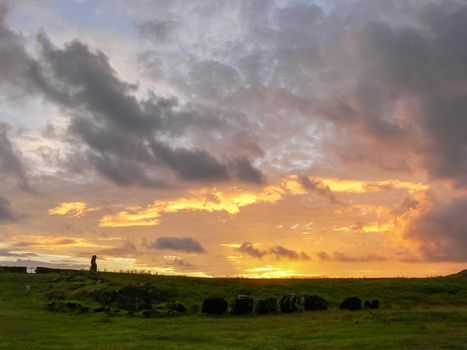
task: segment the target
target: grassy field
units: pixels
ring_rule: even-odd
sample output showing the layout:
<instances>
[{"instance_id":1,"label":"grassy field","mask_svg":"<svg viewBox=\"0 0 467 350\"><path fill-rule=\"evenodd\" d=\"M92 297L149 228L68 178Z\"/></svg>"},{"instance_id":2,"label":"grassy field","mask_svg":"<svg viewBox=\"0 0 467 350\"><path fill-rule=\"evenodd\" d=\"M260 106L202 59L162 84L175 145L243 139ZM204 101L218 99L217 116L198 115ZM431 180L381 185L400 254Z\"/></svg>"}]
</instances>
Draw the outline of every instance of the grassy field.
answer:
<instances>
[{"instance_id":1,"label":"grassy field","mask_svg":"<svg viewBox=\"0 0 467 350\"><path fill-rule=\"evenodd\" d=\"M316 279L300 280L294 279L272 280L223 279L204 279L183 277L153 276L108 273L99 275L100 282L90 280L86 274L76 276L51 274L38 275L1 273L0 278L0 349L170 349L406 349L467 349L467 277L447 277L423 279ZM124 311L120 317L111 317L102 313L75 314L51 312L44 309L46 295L57 291L86 302L83 292L97 287L118 286L141 283L150 284L162 289L175 299L183 303L191 312L185 316L166 317L146 319L138 315L127 315ZM288 314L237 316L207 316L196 313L205 297L222 296L231 302L237 294L249 294L253 296L269 295L279 297L289 292L318 294L328 300L331 309L324 311ZM337 308L343 298L352 295L364 297L378 297L381 302L380 310L343 311ZM32 284L31 294L25 296L25 284Z\"/></svg>"}]
</instances>

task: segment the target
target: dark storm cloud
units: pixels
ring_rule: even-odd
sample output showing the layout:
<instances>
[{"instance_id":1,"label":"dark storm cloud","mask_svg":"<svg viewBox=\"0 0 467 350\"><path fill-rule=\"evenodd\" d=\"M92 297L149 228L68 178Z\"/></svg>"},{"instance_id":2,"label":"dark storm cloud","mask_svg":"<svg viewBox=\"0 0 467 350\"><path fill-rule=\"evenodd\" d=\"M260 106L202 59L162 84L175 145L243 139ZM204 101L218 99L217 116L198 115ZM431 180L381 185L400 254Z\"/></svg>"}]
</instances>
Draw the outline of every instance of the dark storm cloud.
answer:
<instances>
[{"instance_id":1,"label":"dark storm cloud","mask_svg":"<svg viewBox=\"0 0 467 350\"><path fill-rule=\"evenodd\" d=\"M149 38L153 40L159 40L164 41L170 39L172 33L177 25L174 21L158 20L159 21L147 22L143 23L138 27L142 35Z\"/></svg>"},{"instance_id":2,"label":"dark storm cloud","mask_svg":"<svg viewBox=\"0 0 467 350\"><path fill-rule=\"evenodd\" d=\"M0 123L0 174L8 175L16 179L22 189L29 190L30 188L22 156L16 149L12 143L8 136L8 127L5 123Z\"/></svg>"},{"instance_id":3,"label":"dark storm cloud","mask_svg":"<svg viewBox=\"0 0 467 350\"><path fill-rule=\"evenodd\" d=\"M178 251L188 253L206 253L205 249L204 249L200 243L192 238L188 237L183 238L175 237L160 237L151 245L150 245L153 249Z\"/></svg>"},{"instance_id":4,"label":"dark storm cloud","mask_svg":"<svg viewBox=\"0 0 467 350\"><path fill-rule=\"evenodd\" d=\"M184 51L184 55L173 55L173 47L160 41L158 35L154 34L154 54L158 59L154 62L142 60L150 68L155 65L166 67L157 73L157 78L167 79L189 94L224 105L235 105L237 109L257 115L262 124L257 133L263 144L267 144L269 150L281 145L287 134L300 140L279 159L283 161L310 141L305 132L308 125L324 129L321 137L324 141L328 135L332 142L322 144L325 162L332 158L333 153L350 167L359 164L393 173L407 173L420 170L418 165L422 162L423 168L431 177L452 180L461 185L467 185L467 135L465 131L467 120L462 112L466 109L467 51L462 39L467 29L467 3L460 1L422 1L362 0L344 2L331 0L324 10L315 4L288 4L280 7L273 2L196 2L188 6L176 1L143 26L158 28L162 22L178 23L170 29L174 40ZM233 28L227 40L213 40L221 22L226 27ZM182 39L186 30L194 32L199 41L209 43L200 47L196 43ZM209 20L201 23L192 19L208 14ZM300 121L301 128L297 130L292 120ZM186 67L181 74L179 66Z\"/></svg>"},{"instance_id":5,"label":"dark storm cloud","mask_svg":"<svg viewBox=\"0 0 467 350\"><path fill-rule=\"evenodd\" d=\"M323 115L332 119L336 124L360 134L374 145L374 151L382 152L386 149L409 156L413 153L422 160L425 169L432 177L452 180L462 186L467 185L467 134L461 131L467 127L467 119L464 112L467 105L467 92L464 87L467 80L467 47L460 44L467 26L467 4L453 1L413 3L408 10L417 25L387 21L365 21L346 36L348 51L337 64L343 65L347 61L360 63L354 64L353 75L336 71L336 79L340 79L343 88L336 88L340 96L323 109ZM360 2L358 6L365 6L368 2Z\"/></svg>"},{"instance_id":6,"label":"dark storm cloud","mask_svg":"<svg viewBox=\"0 0 467 350\"><path fill-rule=\"evenodd\" d=\"M178 268L184 270L190 270L194 268L196 266L191 263L179 257L174 257L166 258L164 267L171 267Z\"/></svg>"},{"instance_id":7,"label":"dark storm cloud","mask_svg":"<svg viewBox=\"0 0 467 350\"><path fill-rule=\"evenodd\" d=\"M294 250L288 249L282 246L276 246L270 249L270 254L273 254L277 259L281 259L298 260L310 260L309 256L306 253L302 252L298 252Z\"/></svg>"},{"instance_id":8,"label":"dark storm cloud","mask_svg":"<svg viewBox=\"0 0 467 350\"><path fill-rule=\"evenodd\" d=\"M3 222L14 222L18 220L17 216L13 211L10 205L10 203L7 199L0 196L0 223Z\"/></svg>"},{"instance_id":9,"label":"dark storm cloud","mask_svg":"<svg viewBox=\"0 0 467 350\"><path fill-rule=\"evenodd\" d=\"M282 259L297 260L310 260L309 256L303 252L298 252L294 250L289 249L282 246L276 246L269 249L264 250L257 248L250 242L244 242L237 250L242 253L250 256L256 258L260 259L267 255L272 255L278 260Z\"/></svg>"},{"instance_id":10,"label":"dark storm cloud","mask_svg":"<svg viewBox=\"0 0 467 350\"><path fill-rule=\"evenodd\" d=\"M23 38L8 28L5 23L8 12L8 8L4 4L0 3L0 78L0 91L5 95L11 97L18 97L24 93L31 92L31 86L28 81L27 76L33 64L33 60L31 60L24 47L24 42Z\"/></svg>"},{"instance_id":11,"label":"dark storm cloud","mask_svg":"<svg viewBox=\"0 0 467 350\"><path fill-rule=\"evenodd\" d=\"M300 176L300 178L299 179L303 187L307 190L317 194L318 195L328 199L330 201L337 204L343 204L339 201L338 201L334 194L330 189L329 187L324 184L318 179L310 179L309 177L305 176Z\"/></svg>"},{"instance_id":12,"label":"dark storm cloud","mask_svg":"<svg viewBox=\"0 0 467 350\"><path fill-rule=\"evenodd\" d=\"M181 148L175 149L161 143L154 142L152 145L152 150L155 155L159 159L165 164L178 173L181 178L185 180L224 180L228 178L228 169L221 163L205 151L199 150L190 150Z\"/></svg>"},{"instance_id":13,"label":"dark storm cloud","mask_svg":"<svg viewBox=\"0 0 467 350\"><path fill-rule=\"evenodd\" d=\"M467 196L461 197L456 197L447 202L436 202L431 205L429 209L423 211L409 222L405 233L408 238L414 239L420 242L423 256L426 260L437 261L456 261L467 262Z\"/></svg>"},{"instance_id":14,"label":"dark storm cloud","mask_svg":"<svg viewBox=\"0 0 467 350\"><path fill-rule=\"evenodd\" d=\"M347 254L340 252L334 252L331 254L327 254L329 253L323 251L316 254L320 261L341 262L378 262L387 261L387 258L379 255L373 254L358 256L347 255Z\"/></svg>"},{"instance_id":15,"label":"dark storm cloud","mask_svg":"<svg viewBox=\"0 0 467 350\"><path fill-rule=\"evenodd\" d=\"M250 242L244 242L238 249L240 252L256 258L262 258L265 254L266 256L267 252L254 247L252 243Z\"/></svg>"},{"instance_id":16,"label":"dark storm cloud","mask_svg":"<svg viewBox=\"0 0 467 350\"><path fill-rule=\"evenodd\" d=\"M101 255L105 256L118 257L122 257L135 256L138 252L137 248L133 242L127 238L120 246L113 248L104 249L97 252L98 257L99 256Z\"/></svg>"},{"instance_id":17,"label":"dark storm cloud","mask_svg":"<svg viewBox=\"0 0 467 350\"><path fill-rule=\"evenodd\" d=\"M246 182L255 183L259 183L263 182L264 178L264 174L252 165L248 159L244 158L237 158L230 163L230 167L239 180Z\"/></svg>"},{"instance_id":18,"label":"dark storm cloud","mask_svg":"<svg viewBox=\"0 0 467 350\"><path fill-rule=\"evenodd\" d=\"M118 184L123 185L164 186L168 170L172 171L180 180L206 182L236 179L247 182L259 182L262 174L252 166L246 158L219 159L207 151L199 148L174 147L160 140L161 136L180 136L189 128L198 123L204 125L203 117L199 115L199 111L183 111L183 107L174 99L158 98L152 94L147 100L139 100L134 96L137 87L119 79L102 52L93 52L83 43L76 41L67 44L64 49L55 48L45 35L39 35L38 39L41 46L41 60L32 77L37 87L43 91L48 98L64 107L73 115L69 130L72 136L87 146L84 159L100 174Z\"/></svg>"}]
</instances>

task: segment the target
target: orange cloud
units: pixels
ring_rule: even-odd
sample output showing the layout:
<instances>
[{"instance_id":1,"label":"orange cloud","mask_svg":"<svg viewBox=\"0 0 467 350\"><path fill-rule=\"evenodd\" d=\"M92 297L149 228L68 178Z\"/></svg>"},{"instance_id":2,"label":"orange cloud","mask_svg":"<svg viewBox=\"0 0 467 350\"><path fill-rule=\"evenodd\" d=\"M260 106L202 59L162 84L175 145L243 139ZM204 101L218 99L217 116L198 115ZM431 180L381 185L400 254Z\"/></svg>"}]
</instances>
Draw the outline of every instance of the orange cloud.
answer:
<instances>
[{"instance_id":1,"label":"orange cloud","mask_svg":"<svg viewBox=\"0 0 467 350\"><path fill-rule=\"evenodd\" d=\"M107 244L103 244L92 242L84 238L78 237L70 237L48 236L41 236L23 235L16 238L17 239L12 240L12 244L16 247L20 247L24 248L28 247L37 248L43 247L49 250L59 250L65 248L111 248L112 246ZM118 238L113 238L110 240L121 240ZM106 239L107 242L111 239ZM102 239L98 240L102 242Z\"/></svg>"},{"instance_id":2,"label":"orange cloud","mask_svg":"<svg viewBox=\"0 0 467 350\"><path fill-rule=\"evenodd\" d=\"M281 200L283 196L287 191L287 184L276 186L268 186L258 193L250 192L243 192L238 189L230 189L230 192L224 192L217 190L204 189L196 191L192 191L189 196L166 201L157 201L145 208L141 207L134 208L111 215L104 216L100 221L100 226L105 227L149 226L158 225L161 213L173 213L187 211L198 211L215 212L224 211L233 215L238 213L242 207L260 203L265 203L274 204Z\"/></svg>"},{"instance_id":3,"label":"orange cloud","mask_svg":"<svg viewBox=\"0 0 467 350\"><path fill-rule=\"evenodd\" d=\"M334 227L333 229L334 231L355 232L375 233L382 232L386 232L391 231L394 227L394 223L390 222L380 223L382 222L368 222L370 223L362 224L357 224L346 226Z\"/></svg>"},{"instance_id":4,"label":"orange cloud","mask_svg":"<svg viewBox=\"0 0 467 350\"><path fill-rule=\"evenodd\" d=\"M49 209L48 212L49 215L58 215L76 217L80 217L86 214L86 213L98 210L98 208L89 208L85 202L62 202L56 207Z\"/></svg>"},{"instance_id":5,"label":"orange cloud","mask_svg":"<svg viewBox=\"0 0 467 350\"><path fill-rule=\"evenodd\" d=\"M189 212L195 211L218 212L223 211L233 215L239 213L242 207L261 203L274 204L282 200L285 195L299 196L309 193L298 176L292 175L282 179L276 184L267 186L258 192L244 191L240 188L236 187L227 188L223 190L206 188L189 192L188 196L164 201L156 201L146 207L130 207L123 211L105 216L100 219L99 226L104 227L154 226L159 224L161 214L166 213ZM426 189L427 185L418 183L402 182L390 180L384 181L372 181L368 182L355 180L347 180L323 178L313 178L328 186L332 192L344 192L361 193L378 191L386 188L406 190L411 193Z\"/></svg>"},{"instance_id":6,"label":"orange cloud","mask_svg":"<svg viewBox=\"0 0 467 350\"><path fill-rule=\"evenodd\" d=\"M399 181L395 180L371 181L352 180L329 178L320 178L320 180L324 185L328 186L331 191L336 192L363 193L380 191L386 189L396 189L405 190L410 193L413 193L428 190L428 184Z\"/></svg>"}]
</instances>

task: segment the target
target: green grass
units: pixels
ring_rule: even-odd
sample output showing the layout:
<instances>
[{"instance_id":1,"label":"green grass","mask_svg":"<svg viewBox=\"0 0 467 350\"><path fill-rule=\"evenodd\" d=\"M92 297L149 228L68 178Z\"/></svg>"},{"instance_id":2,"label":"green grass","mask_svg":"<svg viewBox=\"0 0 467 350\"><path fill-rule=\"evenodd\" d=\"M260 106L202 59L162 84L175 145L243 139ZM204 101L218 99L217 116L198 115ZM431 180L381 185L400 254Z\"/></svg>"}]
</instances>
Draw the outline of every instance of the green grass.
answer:
<instances>
[{"instance_id":1,"label":"green grass","mask_svg":"<svg viewBox=\"0 0 467 350\"><path fill-rule=\"evenodd\" d=\"M31 275L2 273L0 277L0 349L94 349L199 349L380 349L467 349L467 279L458 277L419 279L365 279L255 280L233 279L201 279L197 278L119 274L100 274L100 284L88 280L87 275L64 277L56 275ZM49 312L43 308L45 295L53 289L74 297L83 295L83 291L102 286L114 286L140 283L148 283L164 289L188 307L201 304L203 297L222 296L231 301L238 293L247 293L253 296L270 295L278 297L289 292L319 294L329 301L331 308L326 311L291 314L211 317L197 314L149 319L124 314L118 317L92 313L81 315ZM380 298L383 308L374 311L364 310L356 312L341 311L336 307L343 298L351 295ZM31 295L25 297L24 290L27 283L32 283Z\"/></svg>"}]
</instances>

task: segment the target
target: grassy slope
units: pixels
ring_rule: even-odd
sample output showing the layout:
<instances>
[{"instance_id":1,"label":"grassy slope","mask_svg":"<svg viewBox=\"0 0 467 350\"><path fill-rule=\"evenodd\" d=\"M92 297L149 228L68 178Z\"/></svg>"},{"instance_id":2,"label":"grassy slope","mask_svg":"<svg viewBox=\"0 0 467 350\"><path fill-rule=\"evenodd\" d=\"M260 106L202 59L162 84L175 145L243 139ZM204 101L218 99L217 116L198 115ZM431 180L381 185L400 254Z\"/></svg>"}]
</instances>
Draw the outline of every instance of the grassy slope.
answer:
<instances>
[{"instance_id":1,"label":"grassy slope","mask_svg":"<svg viewBox=\"0 0 467 350\"><path fill-rule=\"evenodd\" d=\"M438 349L467 349L467 279L458 277L425 279L377 279L269 280L203 279L176 277L107 274L102 276L107 283L121 284L149 282L170 289L184 305L200 304L204 296L219 295L231 300L236 294L248 292L255 296L267 294L277 296L290 292L319 294L329 300L331 307L329 311L284 315L234 317L230 316L214 317L196 315L149 319L126 316L110 318L101 314L72 315L47 312L42 307L44 302L40 293L56 286L53 275L42 275L0 274L0 349L217 349ZM340 299L350 295L379 297L384 305L382 309L374 311L344 312L336 308ZM31 281L33 286L31 296L24 296L24 286Z\"/></svg>"}]
</instances>

